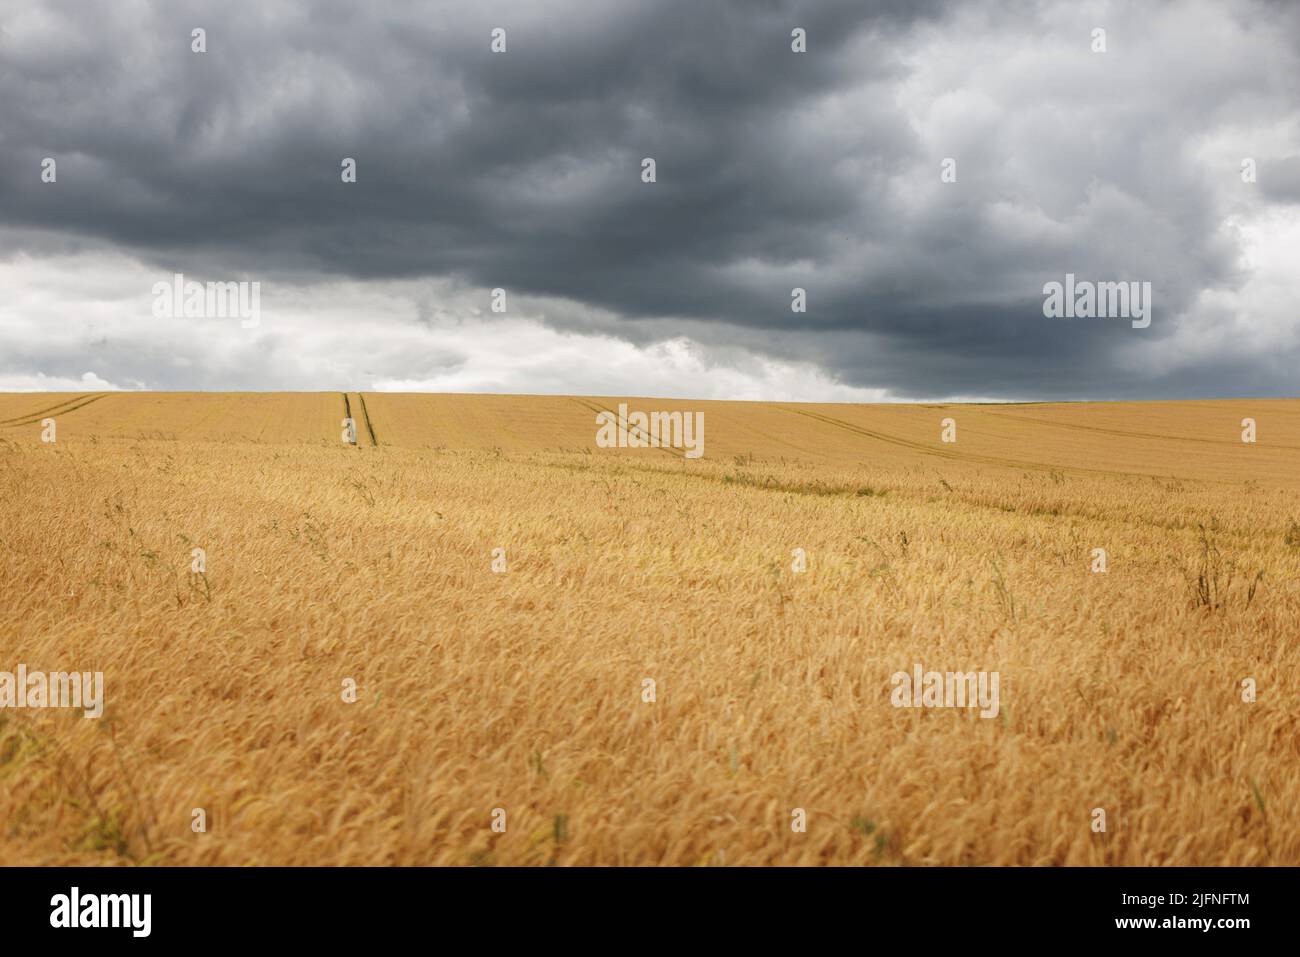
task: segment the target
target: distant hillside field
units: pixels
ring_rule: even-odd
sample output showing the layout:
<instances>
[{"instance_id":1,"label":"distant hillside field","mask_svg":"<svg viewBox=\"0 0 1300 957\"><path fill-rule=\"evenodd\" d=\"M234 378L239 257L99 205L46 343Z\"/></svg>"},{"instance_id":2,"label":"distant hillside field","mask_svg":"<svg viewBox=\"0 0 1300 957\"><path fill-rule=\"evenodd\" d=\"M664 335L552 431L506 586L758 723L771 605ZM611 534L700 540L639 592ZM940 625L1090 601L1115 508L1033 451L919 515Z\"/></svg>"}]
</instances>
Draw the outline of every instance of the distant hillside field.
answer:
<instances>
[{"instance_id":1,"label":"distant hillside field","mask_svg":"<svg viewBox=\"0 0 1300 957\"><path fill-rule=\"evenodd\" d=\"M103 672L103 717L70 708L0 707L0 861L10 864L1300 865L1300 400L984 405L843 405L584 397L338 393L89 393L0 395L0 706L8 672ZM703 415L703 456L678 448L600 448L597 414L629 410ZM997 674L997 708L897 704L898 674Z\"/></svg>"}]
</instances>

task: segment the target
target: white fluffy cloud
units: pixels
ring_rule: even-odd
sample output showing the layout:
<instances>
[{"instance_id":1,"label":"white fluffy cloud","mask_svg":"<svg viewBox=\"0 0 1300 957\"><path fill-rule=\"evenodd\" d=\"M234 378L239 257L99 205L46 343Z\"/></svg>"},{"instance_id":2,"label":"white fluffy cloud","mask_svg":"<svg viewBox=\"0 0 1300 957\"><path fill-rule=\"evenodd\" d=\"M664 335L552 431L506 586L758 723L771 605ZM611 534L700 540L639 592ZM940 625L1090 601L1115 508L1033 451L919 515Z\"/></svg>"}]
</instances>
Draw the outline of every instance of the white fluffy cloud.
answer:
<instances>
[{"instance_id":1,"label":"white fluffy cloud","mask_svg":"<svg viewBox=\"0 0 1300 957\"><path fill-rule=\"evenodd\" d=\"M0 337L6 347L0 362L0 391L146 389L239 389L419 391L517 393L626 394L704 398L827 401L886 401L886 392L842 385L809 363L786 362L742 350L704 347L684 337L638 345L607 334L557 331L544 322L548 310L576 308L572 304L507 295L505 314L490 312L491 291L432 280L375 281L321 280L298 284L262 284L259 325L245 329L236 318L155 318L152 285L173 277L120 252L83 243L80 248L0 262ZM230 278L190 274L184 278L205 282Z\"/></svg>"}]
</instances>

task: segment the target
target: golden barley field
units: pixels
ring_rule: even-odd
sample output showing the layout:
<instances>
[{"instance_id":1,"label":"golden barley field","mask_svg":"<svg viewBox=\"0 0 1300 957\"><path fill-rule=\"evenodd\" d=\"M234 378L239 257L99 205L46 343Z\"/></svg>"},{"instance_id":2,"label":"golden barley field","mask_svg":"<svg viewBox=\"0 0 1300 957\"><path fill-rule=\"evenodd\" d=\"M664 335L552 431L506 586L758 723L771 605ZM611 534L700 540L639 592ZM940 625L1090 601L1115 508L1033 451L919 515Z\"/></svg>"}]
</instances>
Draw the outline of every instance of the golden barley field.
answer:
<instances>
[{"instance_id":1,"label":"golden barley field","mask_svg":"<svg viewBox=\"0 0 1300 957\"><path fill-rule=\"evenodd\" d=\"M28 394L0 396L0 670L102 671L105 713L93 720L72 709L0 709L0 864L208 865L1300 865L1300 400L1023 405L804 405L605 397L337 394ZM597 447L595 413L623 402L633 409L702 411L705 452ZM997 717L962 708L894 707L892 675L914 669L999 674ZM345 407L358 424L356 445L341 441ZM1243 442L1244 418L1256 422L1256 442Z\"/></svg>"}]
</instances>

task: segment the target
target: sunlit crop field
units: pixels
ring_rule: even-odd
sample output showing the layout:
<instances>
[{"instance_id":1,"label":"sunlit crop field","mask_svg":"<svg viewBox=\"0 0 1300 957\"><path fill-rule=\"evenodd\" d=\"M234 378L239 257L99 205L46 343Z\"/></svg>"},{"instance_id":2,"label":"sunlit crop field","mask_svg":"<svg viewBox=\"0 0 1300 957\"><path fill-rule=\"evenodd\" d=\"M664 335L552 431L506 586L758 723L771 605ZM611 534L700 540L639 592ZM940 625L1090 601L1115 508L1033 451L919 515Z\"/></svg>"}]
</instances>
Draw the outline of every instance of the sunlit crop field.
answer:
<instances>
[{"instance_id":1,"label":"sunlit crop field","mask_svg":"<svg viewBox=\"0 0 1300 957\"><path fill-rule=\"evenodd\" d=\"M1300 864L1300 400L1014 405L813 405L584 397L333 394L29 394L0 396L0 671L102 671L105 713L93 720L72 709L0 709L0 861L6 864L899 865ZM598 449L595 414L623 402L639 409L703 411L704 457L690 460L674 449ZM927 670L1000 674L1000 707L992 719L975 709L894 707L892 675ZM343 417L355 419L357 444L343 442ZM1244 418L1255 420L1257 441L1242 441Z\"/></svg>"}]
</instances>

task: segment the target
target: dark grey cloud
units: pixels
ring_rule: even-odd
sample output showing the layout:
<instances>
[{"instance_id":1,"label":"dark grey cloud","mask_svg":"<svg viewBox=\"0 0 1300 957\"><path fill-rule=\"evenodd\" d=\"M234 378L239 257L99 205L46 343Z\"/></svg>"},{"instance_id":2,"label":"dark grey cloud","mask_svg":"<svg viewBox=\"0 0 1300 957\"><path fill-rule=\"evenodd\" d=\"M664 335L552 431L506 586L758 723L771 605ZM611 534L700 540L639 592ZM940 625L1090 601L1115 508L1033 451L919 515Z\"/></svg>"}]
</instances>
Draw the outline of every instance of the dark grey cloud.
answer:
<instances>
[{"instance_id":1,"label":"dark grey cloud","mask_svg":"<svg viewBox=\"0 0 1300 957\"><path fill-rule=\"evenodd\" d=\"M647 2L130 4L98 7L63 1L27 8L5 0L0 49L0 202L10 256L78 237L127 252L160 269L312 282L430 277L575 305L545 310L549 326L649 343L676 337L814 364L846 382L910 396L1113 397L1293 392L1294 344L1288 363L1265 334L1252 354L1250 329L1279 321L1250 296L1238 222L1296 202L1295 156L1261 154L1296 129L1300 14L1287 6L1170 4L1079 14L1070 3L999 6L913 2ZM1041 286L1071 271L1082 278L1150 280L1157 296L1153 326L1043 319ZM1224 321L1224 295L1247 330L1234 355L1203 346L1202 325ZM1260 155L1260 188L1243 195L1238 157ZM790 287L808 289L809 312L790 314ZM39 182L43 156L58 159L58 184ZM791 28L807 29L809 53L790 53ZM358 183L340 183L339 161L356 157ZM1089 51L1091 28L1107 28L1107 53ZM640 182L640 159L656 158L658 183ZM507 29L508 52L490 53L489 31ZM190 53L191 28L206 29L208 53ZM957 159L958 182L940 184L939 163ZM130 353L129 345L100 342L101 354ZM416 305L416 323L439 308L427 300Z\"/></svg>"},{"instance_id":2,"label":"dark grey cloud","mask_svg":"<svg viewBox=\"0 0 1300 957\"><path fill-rule=\"evenodd\" d=\"M1268 198L1276 202L1287 203L1300 203L1300 155L1271 160L1265 163L1259 181L1260 188Z\"/></svg>"}]
</instances>

